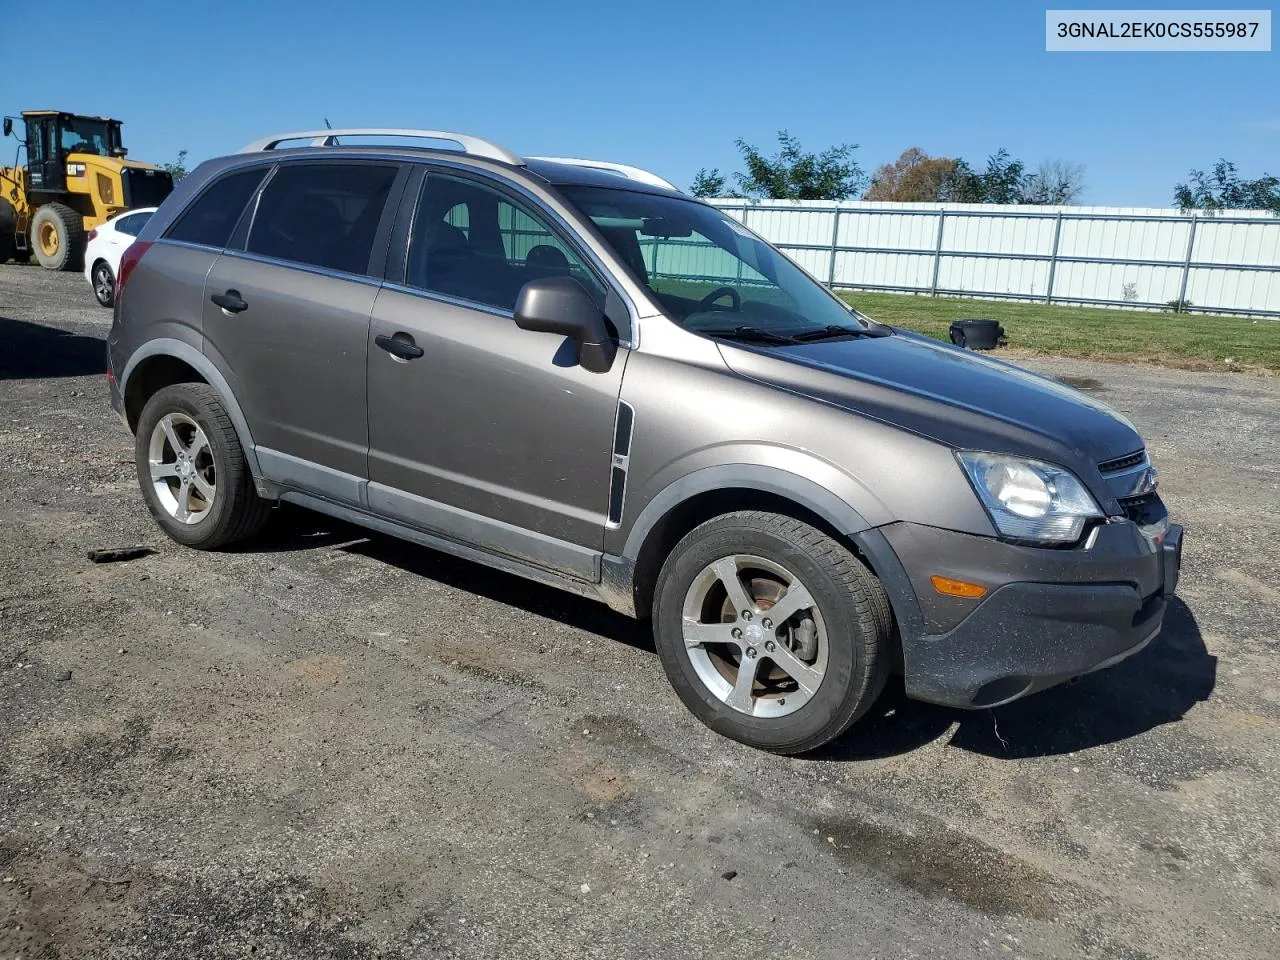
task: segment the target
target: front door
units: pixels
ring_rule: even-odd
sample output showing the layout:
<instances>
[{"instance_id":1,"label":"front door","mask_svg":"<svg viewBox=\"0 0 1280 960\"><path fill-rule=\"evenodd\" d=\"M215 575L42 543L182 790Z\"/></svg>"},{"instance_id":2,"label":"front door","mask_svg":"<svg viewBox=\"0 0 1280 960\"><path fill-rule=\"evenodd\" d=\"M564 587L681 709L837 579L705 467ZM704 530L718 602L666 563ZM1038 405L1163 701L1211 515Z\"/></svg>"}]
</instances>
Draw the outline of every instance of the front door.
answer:
<instances>
[{"instance_id":1,"label":"front door","mask_svg":"<svg viewBox=\"0 0 1280 960\"><path fill-rule=\"evenodd\" d=\"M608 513L611 457L619 391L628 352L621 350L608 373L590 373L577 364L565 338L518 329L511 315L518 291L531 278L560 274L576 277L604 306L605 286L566 240L531 205L492 184L466 178L434 174L424 179L413 220L403 285L383 287L374 309L369 348L369 505L415 525L528 562L593 580ZM411 342L417 357L388 352L378 337Z\"/></svg>"},{"instance_id":2,"label":"front door","mask_svg":"<svg viewBox=\"0 0 1280 960\"><path fill-rule=\"evenodd\" d=\"M337 500L359 504L367 464L366 357L370 316L379 285L369 274L374 253L389 232L388 200L401 169L397 164L349 161L283 163L262 189L243 251L226 250L213 265L205 284L204 326L205 350L234 378L231 383L252 433L261 467L268 478Z\"/></svg>"}]
</instances>

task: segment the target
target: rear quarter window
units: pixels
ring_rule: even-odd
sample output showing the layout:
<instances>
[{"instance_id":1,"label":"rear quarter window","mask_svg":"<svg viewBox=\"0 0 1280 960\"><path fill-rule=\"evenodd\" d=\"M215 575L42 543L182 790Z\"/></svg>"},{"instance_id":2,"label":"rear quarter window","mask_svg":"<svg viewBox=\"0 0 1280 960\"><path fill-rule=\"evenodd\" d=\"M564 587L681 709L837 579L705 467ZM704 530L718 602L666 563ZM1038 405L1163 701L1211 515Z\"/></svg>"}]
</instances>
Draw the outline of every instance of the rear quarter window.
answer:
<instances>
[{"instance_id":1,"label":"rear quarter window","mask_svg":"<svg viewBox=\"0 0 1280 960\"><path fill-rule=\"evenodd\" d=\"M222 249L226 246L247 202L262 181L267 171L265 166L230 174L214 182L189 205L165 235L167 239Z\"/></svg>"}]
</instances>

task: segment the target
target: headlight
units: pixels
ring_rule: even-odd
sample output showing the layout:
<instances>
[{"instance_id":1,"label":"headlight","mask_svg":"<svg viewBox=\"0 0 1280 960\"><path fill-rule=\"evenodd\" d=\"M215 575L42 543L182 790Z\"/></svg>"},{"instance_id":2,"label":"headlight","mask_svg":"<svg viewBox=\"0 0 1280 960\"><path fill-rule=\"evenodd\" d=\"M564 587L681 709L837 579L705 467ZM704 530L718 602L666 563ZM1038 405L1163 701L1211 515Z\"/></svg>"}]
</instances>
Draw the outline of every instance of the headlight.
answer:
<instances>
[{"instance_id":1,"label":"headlight","mask_svg":"<svg viewBox=\"0 0 1280 960\"><path fill-rule=\"evenodd\" d=\"M1101 517L1102 513L1093 498L1075 476L1067 470L1049 463L1004 455L978 452L958 452L957 456L996 527L1002 535L1015 539L1059 543L1073 542L1079 538L1088 519Z\"/></svg>"}]
</instances>

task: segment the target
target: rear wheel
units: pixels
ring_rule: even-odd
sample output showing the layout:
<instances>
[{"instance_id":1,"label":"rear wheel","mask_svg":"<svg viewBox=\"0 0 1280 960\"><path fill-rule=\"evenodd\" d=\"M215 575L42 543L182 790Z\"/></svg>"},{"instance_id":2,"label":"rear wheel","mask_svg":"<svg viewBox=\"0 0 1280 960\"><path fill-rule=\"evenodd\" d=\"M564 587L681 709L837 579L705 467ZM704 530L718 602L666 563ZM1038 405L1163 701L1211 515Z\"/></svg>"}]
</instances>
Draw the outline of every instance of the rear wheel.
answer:
<instances>
[{"instance_id":1,"label":"rear wheel","mask_svg":"<svg viewBox=\"0 0 1280 960\"><path fill-rule=\"evenodd\" d=\"M103 261L98 261L94 266L91 273L93 290L96 300L104 307L112 307L114 303L114 295L115 277L110 265Z\"/></svg>"},{"instance_id":2,"label":"rear wheel","mask_svg":"<svg viewBox=\"0 0 1280 960\"><path fill-rule=\"evenodd\" d=\"M215 390L204 383L184 383L162 388L147 402L140 417L135 438L135 459L139 483L149 510L165 532L175 541L199 549L214 550L251 536L265 524L270 512L270 503L258 498L237 434Z\"/></svg>"},{"instance_id":3,"label":"rear wheel","mask_svg":"<svg viewBox=\"0 0 1280 960\"><path fill-rule=\"evenodd\" d=\"M43 268L54 270L73 270L78 268L83 251L84 241L83 220L79 214L68 206L58 203L49 203L40 207L32 218L31 227L32 248L38 261Z\"/></svg>"},{"instance_id":4,"label":"rear wheel","mask_svg":"<svg viewBox=\"0 0 1280 960\"><path fill-rule=\"evenodd\" d=\"M678 543L665 563L656 589L655 640L669 679L686 706L714 731L755 747L787 754L810 751L838 737L869 708L883 688L891 660L892 622L887 599L876 577L848 549L815 527L786 516L754 511L728 514L702 524Z\"/></svg>"}]
</instances>

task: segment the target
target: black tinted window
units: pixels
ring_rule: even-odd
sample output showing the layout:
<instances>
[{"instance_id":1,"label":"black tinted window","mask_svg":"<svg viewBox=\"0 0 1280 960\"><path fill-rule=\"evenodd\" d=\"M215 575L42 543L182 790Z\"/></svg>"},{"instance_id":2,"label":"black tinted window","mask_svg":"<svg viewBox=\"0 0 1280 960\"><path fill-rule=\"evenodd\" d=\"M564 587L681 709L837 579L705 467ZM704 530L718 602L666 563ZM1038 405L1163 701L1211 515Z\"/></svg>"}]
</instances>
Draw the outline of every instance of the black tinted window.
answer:
<instances>
[{"instance_id":1,"label":"black tinted window","mask_svg":"<svg viewBox=\"0 0 1280 960\"><path fill-rule=\"evenodd\" d=\"M261 167L228 175L211 186L182 214L166 236L171 239L220 248L225 247L246 203L265 175L266 169Z\"/></svg>"},{"instance_id":2,"label":"black tinted window","mask_svg":"<svg viewBox=\"0 0 1280 960\"><path fill-rule=\"evenodd\" d=\"M114 223L114 228L117 232L136 237L151 217L152 213L148 212L119 217Z\"/></svg>"},{"instance_id":3,"label":"black tinted window","mask_svg":"<svg viewBox=\"0 0 1280 960\"><path fill-rule=\"evenodd\" d=\"M391 165L348 163L309 163L281 166L262 192L246 247L250 253L353 273L367 273L375 235L398 167Z\"/></svg>"},{"instance_id":4,"label":"black tinted window","mask_svg":"<svg viewBox=\"0 0 1280 960\"><path fill-rule=\"evenodd\" d=\"M427 178L419 203L410 244L406 283L415 287L512 311L521 288L528 280L557 275L574 276L602 306L605 290L574 250L559 238L540 216L496 190L468 180L433 175Z\"/></svg>"}]
</instances>

